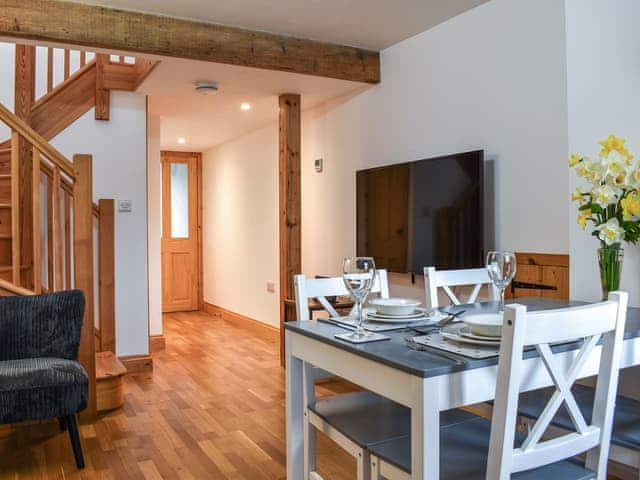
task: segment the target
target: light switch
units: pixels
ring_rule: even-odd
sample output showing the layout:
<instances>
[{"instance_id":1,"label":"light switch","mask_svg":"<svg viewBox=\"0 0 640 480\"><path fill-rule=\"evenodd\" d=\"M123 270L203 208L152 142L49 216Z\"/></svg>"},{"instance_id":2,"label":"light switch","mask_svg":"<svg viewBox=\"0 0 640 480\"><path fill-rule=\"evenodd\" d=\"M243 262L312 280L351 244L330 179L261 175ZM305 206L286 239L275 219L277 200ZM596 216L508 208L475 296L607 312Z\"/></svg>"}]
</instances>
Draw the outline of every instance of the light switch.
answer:
<instances>
[{"instance_id":1,"label":"light switch","mask_svg":"<svg viewBox=\"0 0 640 480\"><path fill-rule=\"evenodd\" d=\"M118 208L119 212L123 212L127 213L132 212L132 201L130 200L119 200L118 203Z\"/></svg>"}]
</instances>

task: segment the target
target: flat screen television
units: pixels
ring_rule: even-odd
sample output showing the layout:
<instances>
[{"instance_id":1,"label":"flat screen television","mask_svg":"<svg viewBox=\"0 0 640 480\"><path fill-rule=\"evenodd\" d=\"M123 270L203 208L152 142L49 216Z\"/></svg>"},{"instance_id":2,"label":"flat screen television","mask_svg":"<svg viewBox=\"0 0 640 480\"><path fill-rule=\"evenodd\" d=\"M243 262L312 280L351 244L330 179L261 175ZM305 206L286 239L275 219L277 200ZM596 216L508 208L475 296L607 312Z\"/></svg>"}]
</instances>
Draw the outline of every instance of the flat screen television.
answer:
<instances>
[{"instance_id":1,"label":"flat screen television","mask_svg":"<svg viewBox=\"0 0 640 480\"><path fill-rule=\"evenodd\" d=\"M451 269L481 267L484 263L484 152L480 150L357 171L356 175L357 193L357 255L374 257L377 267L393 272L422 274L424 266L435 266L439 269Z\"/></svg>"}]
</instances>

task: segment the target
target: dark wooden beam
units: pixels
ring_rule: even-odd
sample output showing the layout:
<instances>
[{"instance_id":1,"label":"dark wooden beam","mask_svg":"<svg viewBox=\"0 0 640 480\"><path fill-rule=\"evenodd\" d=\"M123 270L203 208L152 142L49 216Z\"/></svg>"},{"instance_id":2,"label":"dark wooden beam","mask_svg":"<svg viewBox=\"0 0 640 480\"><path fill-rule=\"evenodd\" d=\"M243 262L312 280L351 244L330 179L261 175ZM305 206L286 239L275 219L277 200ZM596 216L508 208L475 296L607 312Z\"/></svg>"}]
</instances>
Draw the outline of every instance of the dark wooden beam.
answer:
<instances>
[{"instance_id":1,"label":"dark wooden beam","mask_svg":"<svg viewBox=\"0 0 640 480\"><path fill-rule=\"evenodd\" d=\"M292 303L287 301L295 298L293 276L301 272L301 121L301 96L296 94L284 94L279 97L279 214L280 298L281 346L281 362L284 358L284 330L283 323L292 319Z\"/></svg>"},{"instance_id":2,"label":"dark wooden beam","mask_svg":"<svg viewBox=\"0 0 640 480\"><path fill-rule=\"evenodd\" d=\"M0 36L77 45L85 47L167 56L299 73L369 83L378 83L380 79L379 53L372 51L315 41L163 16L53 0L5 0L0 11Z\"/></svg>"}]
</instances>

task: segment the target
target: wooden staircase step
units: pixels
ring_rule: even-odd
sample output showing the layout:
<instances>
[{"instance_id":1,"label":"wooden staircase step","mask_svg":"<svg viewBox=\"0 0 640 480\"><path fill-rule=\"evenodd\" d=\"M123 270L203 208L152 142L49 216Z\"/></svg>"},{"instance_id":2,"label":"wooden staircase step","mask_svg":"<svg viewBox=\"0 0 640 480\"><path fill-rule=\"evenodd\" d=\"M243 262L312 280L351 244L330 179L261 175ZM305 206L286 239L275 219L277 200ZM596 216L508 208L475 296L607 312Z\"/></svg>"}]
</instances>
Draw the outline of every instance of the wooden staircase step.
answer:
<instances>
[{"instance_id":1,"label":"wooden staircase step","mask_svg":"<svg viewBox=\"0 0 640 480\"><path fill-rule=\"evenodd\" d=\"M107 351L96 353L96 387L97 411L103 411L112 410L121 407L124 403L124 386L123 377L128 372L126 368L113 352Z\"/></svg>"}]
</instances>

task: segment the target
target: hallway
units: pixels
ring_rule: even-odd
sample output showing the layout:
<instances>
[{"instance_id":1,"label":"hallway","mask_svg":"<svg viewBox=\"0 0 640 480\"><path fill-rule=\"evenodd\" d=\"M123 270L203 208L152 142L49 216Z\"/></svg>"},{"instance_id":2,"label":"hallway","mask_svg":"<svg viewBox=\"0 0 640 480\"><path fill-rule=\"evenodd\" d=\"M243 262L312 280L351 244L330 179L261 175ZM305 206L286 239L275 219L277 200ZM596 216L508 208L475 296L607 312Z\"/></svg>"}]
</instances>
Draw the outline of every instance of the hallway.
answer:
<instances>
[{"instance_id":1,"label":"hallway","mask_svg":"<svg viewBox=\"0 0 640 480\"><path fill-rule=\"evenodd\" d=\"M154 355L154 373L127 375L124 409L100 416L98 422L81 427L87 467L80 473L76 470L66 435L59 433L56 421L0 429L0 479L60 478L119 479L285 479L284 375L279 363L279 347L276 335L269 335L202 313L177 313L164 315L166 350ZM346 480L355 477L355 461L332 443L319 438L319 470L327 480Z\"/></svg>"}]
</instances>

